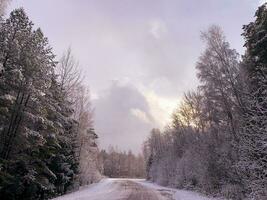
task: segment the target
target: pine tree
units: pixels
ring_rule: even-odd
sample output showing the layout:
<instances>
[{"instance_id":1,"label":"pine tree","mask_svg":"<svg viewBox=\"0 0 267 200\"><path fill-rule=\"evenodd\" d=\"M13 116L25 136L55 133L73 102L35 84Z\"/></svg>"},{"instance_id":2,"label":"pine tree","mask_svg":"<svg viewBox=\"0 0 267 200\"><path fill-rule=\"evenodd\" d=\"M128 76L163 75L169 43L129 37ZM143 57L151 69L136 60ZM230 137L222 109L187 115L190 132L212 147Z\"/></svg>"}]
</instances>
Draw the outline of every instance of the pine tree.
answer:
<instances>
[{"instance_id":1,"label":"pine tree","mask_svg":"<svg viewBox=\"0 0 267 200\"><path fill-rule=\"evenodd\" d=\"M243 130L240 136L240 158L239 165L240 173L244 178L247 189L256 199L263 199L267 197L267 4L263 4L257 11L255 16L256 20L248 25L244 26L244 32L246 52L243 61L243 69L246 75L248 85L246 98L247 110L243 117Z\"/></svg>"},{"instance_id":2,"label":"pine tree","mask_svg":"<svg viewBox=\"0 0 267 200\"><path fill-rule=\"evenodd\" d=\"M73 110L69 101L65 99L65 96L61 89L60 84L58 84L55 77L54 77L50 88L50 92L46 99L50 100L47 110L47 117L53 125L53 129L55 129L50 131L55 133L53 135L52 141L47 142L48 148L49 153L51 149L53 153L49 158L48 156L49 166L55 174L57 178L54 183L58 194L64 194L67 190L72 189L76 180L78 171L78 158L76 154L76 140L78 132L78 123L72 118ZM53 141L54 137L57 140Z\"/></svg>"},{"instance_id":3,"label":"pine tree","mask_svg":"<svg viewBox=\"0 0 267 200\"><path fill-rule=\"evenodd\" d=\"M0 151L1 155L0 166L0 195L5 199L47 199L58 194L64 193L72 184L77 168L77 161L75 157L73 140L76 136L77 132L77 123L71 118L73 111L70 107L69 102L63 98L63 94L57 82L54 73L54 69L55 65L54 56L47 40L40 29L33 30L33 24L28 18L23 9L17 9L12 12L9 18L2 22L0 29L0 62L2 67L0 83L0 133L1 138Z\"/></svg>"}]
</instances>

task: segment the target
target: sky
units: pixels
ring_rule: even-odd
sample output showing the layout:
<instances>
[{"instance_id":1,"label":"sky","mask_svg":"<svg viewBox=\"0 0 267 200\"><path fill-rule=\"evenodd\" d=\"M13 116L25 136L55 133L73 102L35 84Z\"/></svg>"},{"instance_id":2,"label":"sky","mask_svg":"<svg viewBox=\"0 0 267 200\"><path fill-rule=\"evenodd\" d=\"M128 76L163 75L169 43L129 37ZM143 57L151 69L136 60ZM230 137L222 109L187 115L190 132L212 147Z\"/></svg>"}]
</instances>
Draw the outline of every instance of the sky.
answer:
<instances>
[{"instance_id":1,"label":"sky","mask_svg":"<svg viewBox=\"0 0 267 200\"><path fill-rule=\"evenodd\" d=\"M243 53L242 26L252 21L257 7L265 1L261 0L119 0L47 0L43 1L31 0L12 0L9 6L8 11L22 6L30 18L34 23L36 27L40 27L48 38L58 58L70 47L83 72L85 84L90 88L92 101L94 109L94 124L97 133L100 137L99 142L100 148L108 149L111 145L126 151L131 150L136 153L141 152L141 146L152 128L158 128L163 129L171 120L171 115L173 111L179 104L184 93L197 87L198 81L196 77L195 65L204 48L203 44L199 36L201 31L205 31L210 25L216 24L222 27L229 42L238 52Z\"/></svg>"}]
</instances>

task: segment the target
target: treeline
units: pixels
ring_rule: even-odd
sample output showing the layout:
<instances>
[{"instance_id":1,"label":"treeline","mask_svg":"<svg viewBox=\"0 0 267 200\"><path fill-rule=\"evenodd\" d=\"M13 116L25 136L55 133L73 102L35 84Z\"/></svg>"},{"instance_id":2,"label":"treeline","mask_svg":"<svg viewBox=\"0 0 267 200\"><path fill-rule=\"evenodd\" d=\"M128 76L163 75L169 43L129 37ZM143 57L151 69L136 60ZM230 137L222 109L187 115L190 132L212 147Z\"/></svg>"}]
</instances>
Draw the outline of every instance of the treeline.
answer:
<instances>
[{"instance_id":1,"label":"treeline","mask_svg":"<svg viewBox=\"0 0 267 200\"><path fill-rule=\"evenodd\" d=\"M210 194L219 194L231 199L251 199L260 200L267 199L267 71L267 4L263 4L256 12L255 21L243 27L246 52L241 58L235 50L231 48L219 26L213 26L200 35L206 45L206 49L199 58L196 67L200 84L197 90L186 93L181 104L172 117L172 124L161 133L159 130L154 129L144 145L144 152L148 179L164 185L169 185L179 188L195 189Z\"/></svg>"},{"instance_id":2,"label":"treeline","mask_svg":"<svg viewBox=\"0 0 267 200\"><path fill-rule=\"evenodd\" d=\"M27 200L48 199L74 189L82 185L94 182L100 178L99 167L97 160L98 149L96 143L97 136L94 131L92 121L92 112L90 106L90 97L87 89L83 86L78 66L72 55L70 50L65 53L61 59L57 62L47 39L39 28L36 30L22 8L12 11L8 19L1 17L0 24L0 199ZM0 4L1 13L4 5Z\"/></svg>"},{"instance_id":3,"label":"treeline","mask_svg":"<svg viewBox=\"0 0 267 200\"><path fill-rule=\"evenodd\" d=\"M102 150L100 153L100 160L102 164L102 174L108 177L115 178L145 178L145 164L143 156L141 154L137 155L133 154L130 150L128 153L120 151L111 147L108 151Z\"/></svg>"}]
</instances>

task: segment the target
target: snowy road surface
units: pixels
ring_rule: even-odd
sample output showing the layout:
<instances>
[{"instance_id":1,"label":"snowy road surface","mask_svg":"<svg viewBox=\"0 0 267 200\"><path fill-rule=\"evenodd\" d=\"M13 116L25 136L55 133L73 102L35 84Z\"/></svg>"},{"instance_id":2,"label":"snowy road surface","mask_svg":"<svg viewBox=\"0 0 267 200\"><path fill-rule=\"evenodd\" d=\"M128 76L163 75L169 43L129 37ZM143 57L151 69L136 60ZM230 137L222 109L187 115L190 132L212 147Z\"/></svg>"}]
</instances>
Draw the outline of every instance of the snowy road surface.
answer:
<instances>
[{"instance_id":1,"label":"snowy road surface","mask_svg":"<svg viewBox=\"0 0 267 200\"><path fill-rule=\"evenodd\" d=\"M78 191L59 197L53 200L215 200L215 199L204 197L197 193L192 192L183 190L178 190L159 186L155 184L146 181L142 179L104 179L98 183L94 184L84 187Z\"/></svg>"}]
</instances>

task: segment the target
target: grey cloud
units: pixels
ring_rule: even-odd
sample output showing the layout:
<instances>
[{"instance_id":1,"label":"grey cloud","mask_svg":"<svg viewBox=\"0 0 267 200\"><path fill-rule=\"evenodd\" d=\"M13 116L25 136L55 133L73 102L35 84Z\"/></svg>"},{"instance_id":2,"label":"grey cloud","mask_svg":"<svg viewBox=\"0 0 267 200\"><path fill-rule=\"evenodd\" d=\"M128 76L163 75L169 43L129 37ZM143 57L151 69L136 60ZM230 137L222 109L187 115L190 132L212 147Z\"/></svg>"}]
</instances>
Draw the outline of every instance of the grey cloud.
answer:
<instances>
[{"instance_id":1,"label":"grey cloud","mask_svg":"<svg viewBox=\"0 0 267 200\"><path fill-rule=\"evenodd\" d=\"M121 149L126 150L132 149L135 152L140 152L140 148L144 138L149 132L154 125L153 123L153 119L150 115L149 105L145 98L133 85L127 84L121 84L117 82L113 82L109 89L108 89L94 102L95 108L95 122L96 130L100 137L101 138L100 143L102 147L107 148L111 145L118 145ZM145 114L148 117L149 121L145 121L132 114L131 110L139 110Z\"/></svg>"}]
</instances>

